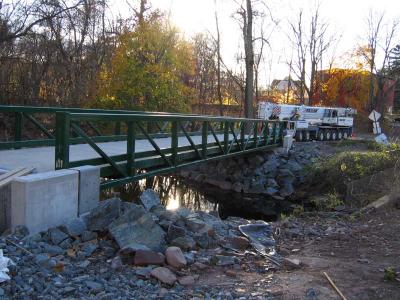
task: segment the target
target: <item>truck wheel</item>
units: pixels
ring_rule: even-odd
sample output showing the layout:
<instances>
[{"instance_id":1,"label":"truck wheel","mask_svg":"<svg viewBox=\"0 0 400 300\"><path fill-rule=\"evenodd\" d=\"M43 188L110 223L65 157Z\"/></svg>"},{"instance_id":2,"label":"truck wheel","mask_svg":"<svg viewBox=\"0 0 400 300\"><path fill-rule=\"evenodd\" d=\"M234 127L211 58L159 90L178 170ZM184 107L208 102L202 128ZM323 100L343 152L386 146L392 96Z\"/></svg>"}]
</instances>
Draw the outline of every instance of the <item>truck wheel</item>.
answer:
<instances>
[{"instance_id":1,"label":"truck wheel","mask_svg":"<svg viewBox=\"0 0 400 300\"><path fill-rule=\"evenodd\" d=\"M338 140L342 140L343 136L343 131L342 130L338 130Z\"/></svg>"},{"instance_id":2,"label":"truck wheel","mask_svg":"<svg viewBox=\"0 0 400 300\"><path fill-rule=\"evenodd\" d=\"M310 141L310 131L305 131L305 141Z\"/></svg>"},{"instance_id":3,"label":"truck wheel","mask_svg":"<svg viewBox=\"0 0 400 300\"><path fill-rule=\"evenodd\" d=\"M325 140L327 140L327 141L331 140L332 136L331 131L330 130L326 130L325 133Z\"/></svg>"},{"instance_id":4,"label":"truck wheel","mask_svg":"<svg viewBox=\"0 0 400 300\"><path fill-rule=\"evenodd\" d=\"M331 133L331 139L333 140L337 140L337 131L336 130L332 130Z\"/></svg>"},{"instance_id":5,"label":"truck wheel","mask_svg":"<svg viewBox=\"0 0 400 300\"><path fill-rule=\"evenodd\" d=\"M297 131L296 134L296 141L299 142L303 141L304 136L303 131Z\"/></svg>"},{"instance_id":6,"label":"truck wheel","mask_svg":"<svg viewBox=\"0 0 400 300\"><path fill-rule=\"evenodd\" d=\"M324 141L325 139L325 135L323 130L319 130L318 133L318 140L320 141Z\"/></svg>"}]
</instances>

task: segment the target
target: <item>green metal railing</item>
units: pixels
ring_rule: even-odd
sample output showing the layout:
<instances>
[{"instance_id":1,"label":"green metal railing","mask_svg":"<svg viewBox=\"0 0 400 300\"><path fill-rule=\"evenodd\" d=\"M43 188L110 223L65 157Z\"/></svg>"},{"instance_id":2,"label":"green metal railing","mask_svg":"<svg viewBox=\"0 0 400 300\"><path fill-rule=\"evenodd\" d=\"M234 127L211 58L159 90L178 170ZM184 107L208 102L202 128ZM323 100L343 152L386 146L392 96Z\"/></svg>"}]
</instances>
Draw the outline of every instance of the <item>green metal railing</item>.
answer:
<instances>
[{"instance_id":1,"label":"green metal railing","mask_svg":"<svg viewBox=\"0 0 400 300\"><path fill-rule=\"evenodd\" d=\"M0 105L0 118L8 115L12 121L11 128L11 136L0 141L0 150L17 149L27 147L55 146L55 117L57 112L78 113L118 114L147 115L181 115L174 113L151 112L118 110L88 109L72 108L46 107L18 106L10 106ZM126 140L126 130L120 122L116 122L112 129L108 126L96 126L90 122L86 122L85 127L91 131L95 142L100 142L121 141ZM159 122L155 122L151 125L152 129L150 133L153 137L157 137L169 136L169 129L166 125ZM76 137L70 141L74 144L84 143L86 141L80 137ZM192 117L197 115L188 115ZM30 123L30 128L27 127ZM138 138L145 138L139 136Z\"/></svg>"},{"instance_id":2,"label":"green metal railing","mask_svg":"<svg viewBox=\"0 0 400 300\"><path fill-rule=\"evenodd\" d=\"M208 161L278 146L282 141L283 122L264 120L190 115L139 113L135 114L86 113L64 112L56 112L55 153L55 169L61 169L89 165L101 165L101 177L108 178L102 182L101 187L108 188L164 173L173 172L180 168L204 161ZM123 125L126 130L126 150L123 154L115 155L109 155L101 147L95 137L90 136L83 124L97 124L103 122ZM98 157L94 158L75 161L70 160L70 149L77 139L88 145L97 153ZM169 142L167 146L161 147L157 136L152 135L149 129L156 123L162 123L168 130ZM135 149L139 138L146 143L152 146L153 150L139 151Z\"/></svg>"}]
</instances>

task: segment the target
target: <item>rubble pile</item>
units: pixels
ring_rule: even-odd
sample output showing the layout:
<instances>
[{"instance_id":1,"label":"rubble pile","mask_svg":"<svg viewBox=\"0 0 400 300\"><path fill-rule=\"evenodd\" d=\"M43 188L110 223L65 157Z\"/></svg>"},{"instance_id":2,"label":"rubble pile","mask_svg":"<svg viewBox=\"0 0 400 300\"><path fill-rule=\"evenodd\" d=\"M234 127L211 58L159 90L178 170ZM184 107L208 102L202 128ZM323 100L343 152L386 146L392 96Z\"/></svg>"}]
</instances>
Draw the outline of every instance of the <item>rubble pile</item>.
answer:
<instances>
[{"instance_id":1,"label":"rubble pile","mask_svg":"<svg viewBox=\"0 0 400 300\"><path fill-rule=\"evenodd\" d=\"M0 286L0 297L36 298L40 295L44 299L58 299L62 298L97 299L140 299L152 294L155 298L162 294L172 293L176 299L187 299L186 287L194 286L200 273L212 265L235 270L241 268L241 262L246 255L258 255L253 246L254 242L260 243L244 236L238 227L254 224L268 229L263 233L269 247L273 248L274 242L269 224L261 221L250 221L239 218L229 218L223 221L214 213L196 212L183 208L173 211L166 210L160 203L158 195L152 190L147 190L140 196L140 204L124 202L117 198L102 201L99 206L83 217L72 220L68 223L31 236L25 227L18 227L12 235L0 238L0 247L6 256L13 260L15 265L9 267L10 280ZM220 291L216 290L211 292L210 297L217 295ZM198 290L203 296L211 291Z\"/></svg>"}]
</instances>

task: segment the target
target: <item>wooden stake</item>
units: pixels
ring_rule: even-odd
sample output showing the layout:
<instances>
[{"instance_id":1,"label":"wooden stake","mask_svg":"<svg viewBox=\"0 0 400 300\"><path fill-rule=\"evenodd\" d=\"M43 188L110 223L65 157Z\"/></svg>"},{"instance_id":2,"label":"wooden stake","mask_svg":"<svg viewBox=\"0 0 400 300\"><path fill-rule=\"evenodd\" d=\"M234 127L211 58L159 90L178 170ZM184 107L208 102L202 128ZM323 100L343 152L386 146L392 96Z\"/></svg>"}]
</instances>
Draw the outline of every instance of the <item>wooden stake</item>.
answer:
<instances>
[{"instance_id":1,"label":"wooden stake","mask_svg":"<svg viewBox=\"0 0 400 300\"><path fill-rule=\"evenodd\" d=\"M33 168L21 168L23 169L18 169L14 170L2 175L2 178L0 178L0 187L1 187L9 183L15 178L26 175L30 173L35 169Z\"/></svg>"},{"instance_id":2,"label":"wooden stake","mask_svg":"<svg viewBox=\"0 0 400 300\"><path fill-rule=\"evenodd\" d=\"M335 290L340 296L343 300L347 300L346 298L335 284L326 272L323 272L324 275Z\"/></svg>"}]
</instances>

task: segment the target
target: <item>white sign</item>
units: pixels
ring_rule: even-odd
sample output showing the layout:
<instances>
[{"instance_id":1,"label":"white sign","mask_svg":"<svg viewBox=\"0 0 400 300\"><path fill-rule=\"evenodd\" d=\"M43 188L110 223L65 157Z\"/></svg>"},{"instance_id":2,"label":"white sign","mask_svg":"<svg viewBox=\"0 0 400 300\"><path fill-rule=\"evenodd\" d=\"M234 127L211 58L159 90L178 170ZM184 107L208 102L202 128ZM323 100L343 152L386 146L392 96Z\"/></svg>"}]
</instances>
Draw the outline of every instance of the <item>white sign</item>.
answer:
<instances>
[{"instance_id":1,"label":"white sign","mask_svg":"<svg viewBox=\"0 0 400 300\"><path fill-rule=\"evenodd\" d=\"M382 132L380 125L380 123L378 122L373 122L373 133L376 135L383 133Z\"/></svg>"},{"instance_id":2,"label":"white sign","mask_svg":"<svg viewBox=\"0 0 400 300\"><path fill-rule=\"evenodd\" d=\"M389 143L387 138L385 134L383 133L381 134L376 137L375 136L375 141L380 144L388 145Z\"/></svg>"},{"instance_id":3,"label":"white sign","mask_svg":"<svg viewBox=\"0 0 400 300\"><path fill-rule=\"evenodd\" d=\"M373 110L369 116L369 119L373 121L373 122L377 122L380 119L381 115L380 113L374 110Z\"/></svg>"}]
</instances>

